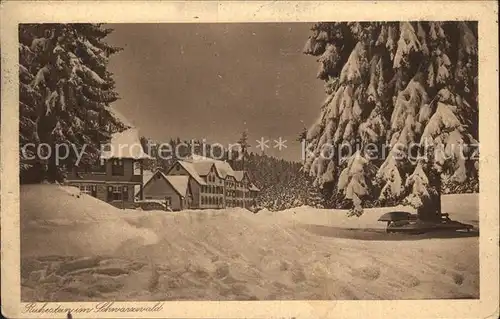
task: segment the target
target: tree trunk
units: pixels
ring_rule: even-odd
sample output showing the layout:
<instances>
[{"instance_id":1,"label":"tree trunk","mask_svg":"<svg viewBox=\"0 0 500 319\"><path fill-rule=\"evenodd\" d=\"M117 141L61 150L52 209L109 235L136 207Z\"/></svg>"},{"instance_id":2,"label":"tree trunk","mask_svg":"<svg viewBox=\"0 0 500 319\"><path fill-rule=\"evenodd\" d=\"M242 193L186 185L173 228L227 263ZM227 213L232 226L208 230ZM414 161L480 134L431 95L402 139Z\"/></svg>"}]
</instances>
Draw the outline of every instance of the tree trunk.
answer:
<instances>
[{"instance_id":1,"label":"tree trunk","mask_svg":"<svg viewBox=\"0 0 500 319\"><path fill-rule=\"evenodd\" d=\"M429 178L433 185L436 192L435 193L431 193L428 201L424 202L423 206L417 210L418 219L425 221L437 221L441 220L441 179L439 175L433 178Z\"/></svg>"},{"instance_id":2,"label":"tree trunk","mask_svg":"<svg viewBox=\"0 0 500 319\"><path fill-rule=\"evenodd\" d=\"M60 182L60 175L56 155L54 152L55 148L55 144L51 144L51 156L48 158L47 163L46 180L51 183Z\"/></svg>"}]
</instances>

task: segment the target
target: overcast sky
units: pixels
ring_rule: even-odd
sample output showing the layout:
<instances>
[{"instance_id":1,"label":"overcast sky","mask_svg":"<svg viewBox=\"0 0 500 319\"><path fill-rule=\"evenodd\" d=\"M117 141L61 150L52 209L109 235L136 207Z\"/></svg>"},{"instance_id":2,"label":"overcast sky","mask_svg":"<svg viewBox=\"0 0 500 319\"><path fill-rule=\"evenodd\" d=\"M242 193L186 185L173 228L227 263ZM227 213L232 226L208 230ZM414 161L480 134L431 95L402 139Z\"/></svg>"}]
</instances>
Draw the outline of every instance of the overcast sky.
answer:
<instances>
[{"instance_id":1,"label":"overcast sky","mask_svg":"<svg viewBox=\"0 0 500 319\"><path fill-rule=\"evenodd\" d=\"M252 147L249 151L260 152L255 141L262 137L271 141L265 153L291 160L300 160L300 144L295 141L303 126L309 127L319 114L319 108L325 96L322 82L315 77L318 69L316 58L302 54L302 49L309 34L310 23L282 23L278 24L260 23L242 24L119 24L109 25L115 30L106 40L111 44L125 49L111 58L109 67L115 78L117 90L122 98L113 106L139 129L141 134L159 141L167 141L171 138L192 139L204 139L226 145L238 140L243 130L248 130ZM287 141L287 148L280 151L274 148L274 140L280 137Z\"/></svg>"}]
</instances>

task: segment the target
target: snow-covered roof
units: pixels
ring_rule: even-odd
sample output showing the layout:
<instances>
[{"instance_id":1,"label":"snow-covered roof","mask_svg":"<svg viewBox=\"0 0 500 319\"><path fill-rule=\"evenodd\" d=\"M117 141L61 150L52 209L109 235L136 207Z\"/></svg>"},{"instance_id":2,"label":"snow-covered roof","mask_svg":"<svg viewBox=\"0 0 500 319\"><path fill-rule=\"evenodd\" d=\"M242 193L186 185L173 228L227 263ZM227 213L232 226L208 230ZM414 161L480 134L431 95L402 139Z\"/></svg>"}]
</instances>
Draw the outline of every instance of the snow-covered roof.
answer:
<instances>
[{"instance_id":1,"label":"snow-covered roof","mask_svg":"<svg viewBox=\"0 0 500 319\"><path fill-rule=\"evenodd\" d=\"M214 164L215 163L211 162L205 161L207 162L194 162L192 163L197 172L200 176L204 176L208 175L210 171Z\"/></svg>"},{"instance_id":2,"label":"snow-covered roof","mask_svg":"<svg viewBox=\"0 0 500 319\"><path fill-rule=\"evenodd\" d=\"M218 175L222 178L226 178L227 174L228 175L234 176L234 172L230 165L226 162L219 161L215 163L215 165Z\"/></svg>"},{"instance_id":3,"label":"snow-covered roof","mask_svg":"<svg viewBox=\"0 0 500 319\"><path fill-rule=\"evenodd\" d=\"M142 181L143 179L143 185L144 185L154 176L155 172L148 170L143 170L143 176ZM140 195L140 185L135 185L134 188L134 192L136 196ZM140 170L134 170L136 174L140 172Z\"/></svg>"},{"instance_id":4,"label":"snow-covered roof","mask_svg":"<svg viewBox=\"0 0 500 319\"><path fill-rule=\"evenodd\" d=\"M109 143L103 145L101 155L102 159L120 158L141 159L147 159L151 157L144 153L142 146L140 142L138 131L132 128L121 132L113 134Z\"/></svg>"},{"instance_id":5,"label":"snow-covered roof","mask_svg":"<svg viewBox=\"0 0 500 319\"><path fill-rule=\"evenodd\" d=\"M192 163L184 161L178 161L178 162L188 173L191 177L201 185L206 185L206 182L200 176Z\"/></svg>"},{"instance_id":6,"label":"snow-covered roof","mask_svg":"<svg viewBox=\"0 0 500 319\"><path fill-rule=\"evenodd\" d=\"M166 175L162 173L161 173L178 193L182 196L185 196L187 192L189 179L189 176L177 175Z\"/></svg>"},{"instance_id":7,"label":"snow-covered roof","mask_svg":"<svg viewBox=\"0 0 500 319\"><path fill-rule=\"evenodd\" d=\"M127 118L120 112L115 108L111 106L110 106L106 108L112 116L116 119L122 123L126 126L133 128L134 127L133 123L130 122L128 118Z\"/></svg>"},{"instance_id":8,"label":"snow-covered roof","mask_svg":"<svg viewBox=\"0 0 500 319\"><path fill-rule=\"evenodd\" d=\"M144 170L143 173L143 182L144 184L148 182L153 176L155 173L155 172L148 170Z\"/></svg>"},{"instance_id":9,"label":"snow-covered roof","mask_svg":"<svg viewBox=\"0 0 500 319\"><path fill-rule=\"evenodd\" d=\"M251 191L260 191L260 189L253 184L252 183L249 189Z\"/></svg>"},{"instance_id":10,"label":"snow-covered roof","mask_svg":"<svg viewBox=\"0 0 500 319\"><path fill-rule=\"evenodd\" d=\"M188 188L189 176L179 175L166 175L158 169L156 172L146 171L145 171L143 177L144 185L150 182L153 177L158 174L168 182L174 189L178 193L182 196L185 196ZM140 185L135 187L136 192L136 196L140 195Z\"/></svg>"},{"instance_id":11,"label":"snow-covered roof","mask_svg":"<svg viewBox=\"0 0 500 319\"><path fill-rule=\"evenodd\" d=\"M215 165L216 170L219 177L224 178L228 175L233 175L233 170L227 162L206 157L194 154L186 158L186 162L192 163L194 167L197 171L199 175L207 175L211 167L211 165Z\"/></svg>"},{"instance_id":12,"label":"snow-covered roof","mask_svg":"<svg viewBox=\"0 0 500 319\"><path fill-rule=\"evenodd\" d=\"M210 158L195 154L192 154L185 159L185 160L191 162L201 162L208 161L212 162L216 160Z\"/></svg>"},{"instance_id":13,"label":"snow-covered roof","mask_svg":"<svg viewBox=\"0 0 500 319\"><path fill-rule=\"evenodd\" d=\"M235 171L234 170L233 175L237 181L242 181L243 177L244 177L245 171Z\"/></svg>"}]
</instances>

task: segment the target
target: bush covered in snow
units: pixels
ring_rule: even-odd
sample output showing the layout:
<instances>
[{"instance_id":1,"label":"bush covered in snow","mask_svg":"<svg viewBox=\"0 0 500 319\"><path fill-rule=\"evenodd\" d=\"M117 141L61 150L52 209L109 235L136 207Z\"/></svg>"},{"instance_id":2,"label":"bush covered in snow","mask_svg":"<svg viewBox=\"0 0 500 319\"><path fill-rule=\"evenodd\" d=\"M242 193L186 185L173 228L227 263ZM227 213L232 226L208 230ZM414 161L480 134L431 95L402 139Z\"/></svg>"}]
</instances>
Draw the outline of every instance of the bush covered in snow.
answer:
<instances>
[{"instance_id":1,"label":"bush covered in snow","mask_svg":"<svg viewBox=\"0 0 500 319\"><path fill-rule=\"evenodd\" d=\"M313 207L322 208L324 207L324 197L320 192L313 187L311 182L299 172L296 177L285 183L280 183L264 189L262 190L257 199L257 205L260 207L265 208L271 211L278 211L291 208L298 207L305 205Z\"/></svg>"}]
</instances>

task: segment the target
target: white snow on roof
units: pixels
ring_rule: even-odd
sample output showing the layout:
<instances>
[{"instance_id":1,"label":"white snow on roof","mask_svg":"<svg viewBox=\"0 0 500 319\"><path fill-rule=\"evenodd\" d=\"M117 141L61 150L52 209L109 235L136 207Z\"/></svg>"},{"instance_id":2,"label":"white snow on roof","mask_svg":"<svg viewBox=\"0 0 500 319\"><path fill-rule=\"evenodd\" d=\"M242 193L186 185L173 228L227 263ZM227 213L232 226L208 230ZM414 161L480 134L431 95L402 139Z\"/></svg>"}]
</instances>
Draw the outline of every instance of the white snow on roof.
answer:
<instances>
[{"instance_id":1,"label":"white snow on roof","mask_svg":"<svg viewBox=\"0 0 500 319\"><path fill-rule=\"evenodd\" d=\"M124 115L115 108L113 107L107 107L107 109L112 116L119 121L125 125L131 128L135 127Z\"/></svg>"},{"instance_id":2,"label":"white snow on roof","mask_svg":"<svg viewBox=\"0 0 500 319\"><path fill-rule=\"evenodd\" d=\"M155 172L148 170L144 170L143 173L143 183L145 184L152 178L155 173Z\"/></svg>"},{"instance_id":3,"label":"white snow on roof","mask_svg":"<svg viewBox=\"0 0 500 319\"><path fill-rule=\"evenodd\" d=\"M244 171L234 171L234 174L233 175L237 181L242 181L243 178L245 173Z\"/></svg>"},{"instance_id":4,"label":"white snow on roof","mask_svg":"<svg viewBox=\"0 0 500 319\"><path fill-rule=\"evenodd\" d=\"M140 142L138 131L135 129L128 129L118 133L113 134L110 143L102 145L101 159L121 158L142 159L150 158L143 150L142 146Z\"/></svg>"},{"instance_id":5,"label":"white snow on roof","mask_svg":"<svg viewBox=\"0 0 500 319\"><path fill-rule=\"evenodd\" d=\"M209 164L206 163L211 163L215 164L216 170L218 175L222 178L226 178L227 174L232 176L234 171L231 167L227 162L206 157L194 154L185 160L194 164L194 168L200 167L200 171L197 172L201 175L205 175L204 171Z\"/></svg>"},{"instance_id":6,"label":"white snow on roof","mask_svg":"<svg viewBox=\"0 0 500 319\"><path fill-rule=\"evenodd\" d=\"M227 175L234 176L234 172L230 165L226 162L219 161L215 163L215 166L218 173L221 178L226 178Z\"/></svg>"},{"instance_id":7,"label":"white snow on roof","mask_svg":"<svg viewBox=\"0 0 500 319\"><path fill-rule=\"evenodd\" d=\"M253 184L252 183L249 189L252 191L260 191L260 189Z\"/></svg>"},{"instance_id":8,"label":"white snow on roof","mask_svg":"<svg viewBox=\"0 0 500 319\"><path fill-rule=\"evenodd\" d=\"M166 175L162 172L158 170L155 172L149 171L144 171L143 178L144 186L158 173L171 184L174 189L183 196L186 194L189 180L189 176L177 175ZM135 192L136 196L140 196L140 186L136 184L135 188Z\"/></svg>"},{"instance_id":9,"label":"white snow on roof","mask_svg":"<svg viewBox=\"0 0 500 319\"><path fill-rule=\"evenodd\" d=\"M210 171L214 164L213 162L208 161L204 161L202 162L192 162L193 166L197 172L200 176L204 176L208 175Z\"/></svg>"},{"instance_id":10,"label":"white snow on roof","mask_svg":"<svg viewBox=\"0 0 500 319\"><path fill-rule=\"evenodd\" d=\"M143 176L142 181L143 179L143 185L147 185L145 184L154 176L155 172L148 170L144 170L143 172ZM140 194L140 185L135 185L134 188L134 194L137 196L141 195ZM140 170L135 170L135 174L139 174Z\"/></svg>"},{"instance_id":11,"label":"white snow on roof","mask_svg":"<svg viewBox=\"0 0 500 319\"><path fill-rule=\"evenodd\" d=\"M191 154L190 156L186 158L186 161L193 162L210 162L217 161L211 158L210 158L195 154Z\"/></svg>"},{"instance_id":12,"label":"white snow on roof","mask_svg":"<svg viewBox=\"0 0 500 319\"><path fill-rule=\"evenodd\" d=\"M206 182L200 176L196 170L193 164L193 163L182 161L178 161L178 162L192 177L194 179L201 185L206 185Z\"/></svg>"},{"instance_id":13,"label":"white snow on roof","mask_svg":"<svg viewBox=\"0 0 500 319\"><path fill-rule=\"evenodd\" d=\"M181 196L185 196L187 192L189 179L189 176L177 175L166 175L162 173L161 173L173 187Z\"/></svg>"}]
</instances>

